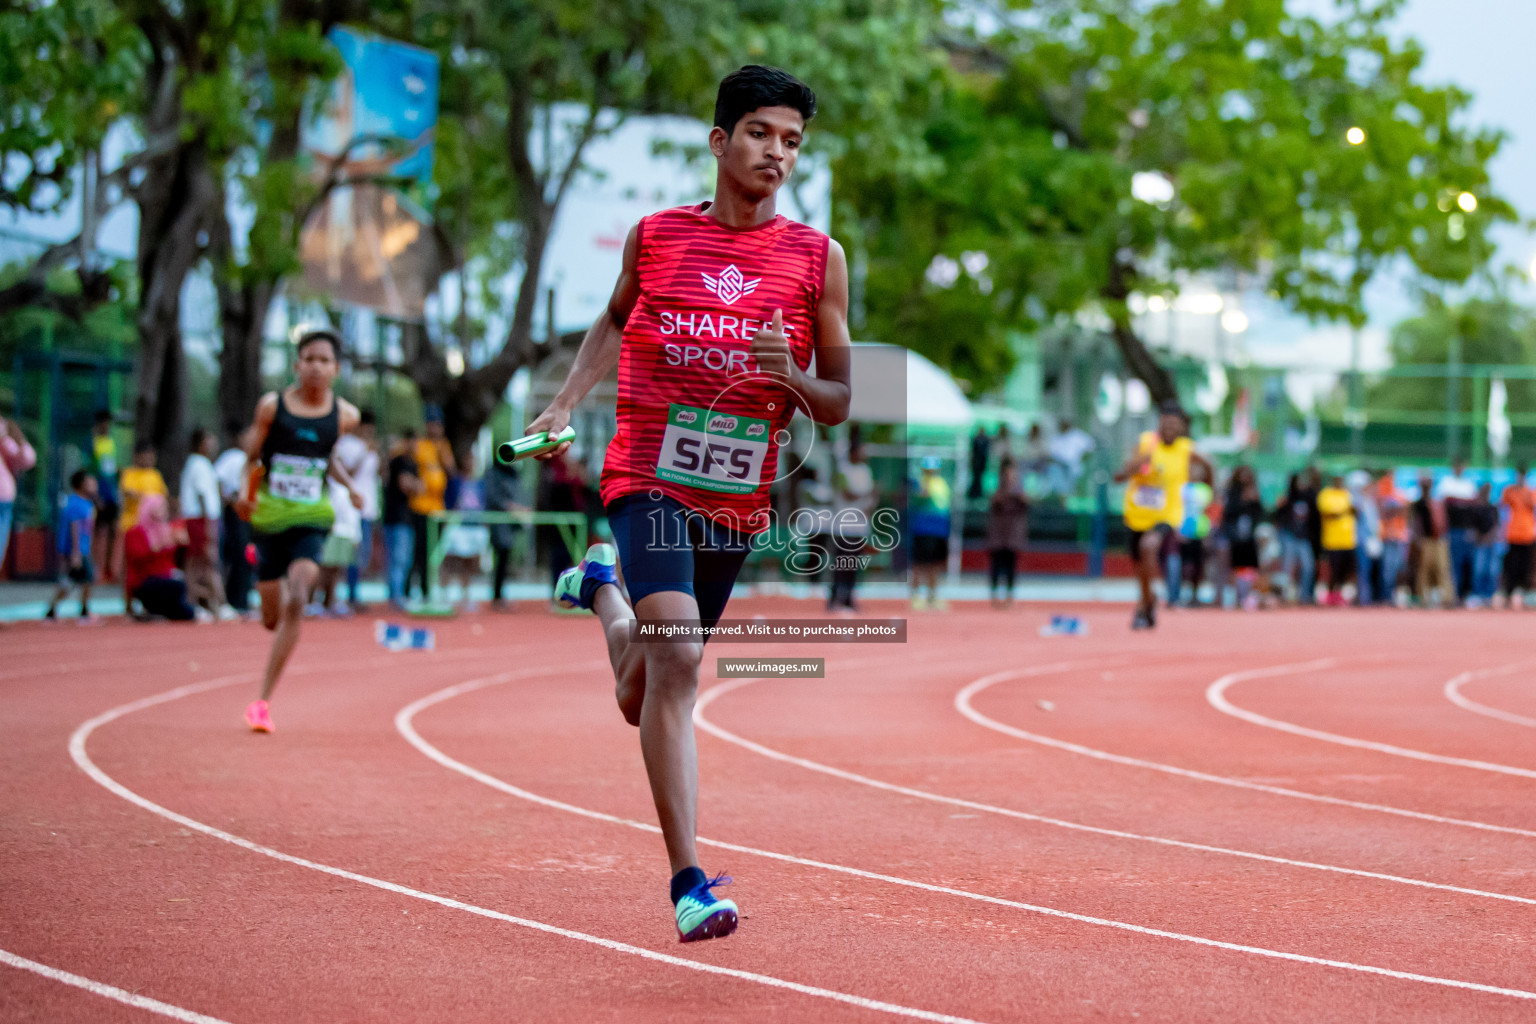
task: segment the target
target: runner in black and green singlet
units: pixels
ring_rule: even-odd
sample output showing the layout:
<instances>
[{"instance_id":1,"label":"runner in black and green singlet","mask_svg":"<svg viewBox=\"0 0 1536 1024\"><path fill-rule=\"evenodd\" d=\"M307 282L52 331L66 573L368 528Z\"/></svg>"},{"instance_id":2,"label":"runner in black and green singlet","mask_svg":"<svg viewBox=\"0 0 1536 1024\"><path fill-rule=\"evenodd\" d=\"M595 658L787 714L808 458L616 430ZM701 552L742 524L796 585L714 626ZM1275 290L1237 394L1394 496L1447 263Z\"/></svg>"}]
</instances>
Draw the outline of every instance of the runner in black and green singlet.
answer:
<instances>
[{"instance_id":1,"label":"runner in black and green singlet","mask_svg":"<svg viewBox=\"0 0 1536 1024\"><path fill-rule=\"evenodd\" d=\"M330 331L322 329L301 332L296 343L296 383L280 392L267 393L258 404L249 448L242 514L249 518L258 558L257 577L263 625L275 634L260 697L246 709L246 722L256 732L272 732L268 702L287 660L296 645L304 609L319 577L318 558L334 519L327 478L333 478L349 489L354 506L361 507L363 500L344 468L331 456L338 437L357 428L359 410L333 393L332 385L338 369L339 339Z\"/></svg>"}]
</instances>

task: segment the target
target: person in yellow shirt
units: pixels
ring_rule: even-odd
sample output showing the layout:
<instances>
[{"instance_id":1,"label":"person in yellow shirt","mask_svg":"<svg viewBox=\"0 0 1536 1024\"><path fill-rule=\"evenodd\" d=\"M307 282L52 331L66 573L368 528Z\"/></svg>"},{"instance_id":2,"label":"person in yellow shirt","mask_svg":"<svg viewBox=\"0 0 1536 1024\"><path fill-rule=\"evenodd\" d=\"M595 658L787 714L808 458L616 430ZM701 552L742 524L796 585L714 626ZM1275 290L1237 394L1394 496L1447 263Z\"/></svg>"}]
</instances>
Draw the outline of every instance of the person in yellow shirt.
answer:
<instances>
[{"instance_id":1,"label":"person in yellow shirt","mask_svg":"<svg viewBox=\"0 0 1536 1024\"><path fill-rule=\"evenodd\" d=\"M408 594L412 578L418 581L423 599L428 596L428 522L430 514L446 510L445 500L450 474L455 472L454 455L445 435L442 409L429 404L424 411L425 435L416 441L414 451L420 488L410 497L409 506L415 531L415 548L412 568L405 584Z\"/></svg>"},{"instance_id":2,"label":"person in yellow shirt","mask_svg":"<svg viewBox=\"0 0 1536 1024\"><path fill-rule=\"evenodd\" d=\"M1190 478L1191 464L1203 467L1207 479L1215 478L1208 461L1195 450L1188 435L1189 419L1176 400L1167 400L1160 407L1158 430L1142 434L1134 451L1113 479L1126 484L1123 518L1129 533L1129 547L1140 586L1140 599L1132 623L1133 630L1152 629L1156 623L1156 600L1153 585L1172 540L1183 520L1183 488Z\"/></svg>"},{"instance_id":3,"label":"person in yellow shirt","mask_svg":"<svg viewBox=\"0 0 1536 1024\"><path fill-rule=\"evenodd\" d=\"M1324 603L1333 606L1344 606L1346 602L1341 592L1342 585L1355 575L1357 547L1356 514L1352 498L1341 476L1333 475L1328 486L1318 493L1317 503L1321 524L1321 545L1329 564L1328 592Z\"/></svg>"},{"instance_id":4,"label":"person in yellow shirt","mask_svg":"<svg viewBox=\"0 0 1536 1024\"><path fill-rule=\"evenodd\" d=\"M120 511L117 527L117 540L112 553L111 578L120 577L124 568L122 539L137 524L139 503L144 497L153 494L168 498L168 488L162 475L156 466L157 452L152 442L143 439L135 444L131 465L122 470L118 484Z\"/></svg>"}]
</instances>

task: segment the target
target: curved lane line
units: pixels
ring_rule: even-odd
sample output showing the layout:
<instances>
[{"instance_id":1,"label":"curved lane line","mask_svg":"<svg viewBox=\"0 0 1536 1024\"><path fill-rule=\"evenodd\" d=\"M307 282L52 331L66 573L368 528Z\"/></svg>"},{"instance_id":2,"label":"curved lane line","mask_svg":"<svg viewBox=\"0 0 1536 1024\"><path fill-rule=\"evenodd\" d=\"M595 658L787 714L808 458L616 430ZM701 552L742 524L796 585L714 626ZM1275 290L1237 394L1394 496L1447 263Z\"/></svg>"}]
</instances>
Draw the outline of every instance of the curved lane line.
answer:
<instances>
[{"instance_id":1,"label":"curved lane line","mask_svg":"<svg viewBox=\"0 0 1536 1024\"><path fill-rule=\"evenodd\" d=\"M1061 919L1258 956L1436 985L1498 994L1536 1001L1536 992L1503 988L1264 948L1202 937L1025 903L871 874L873 878L978 899ZM849 781L908 796L1026 819L1055 823L1033 815L887 783L780 752L735 735L703 718L702 711L716 698L757 680L743 679L721 683L702 694L693 714L696 724L717 737L773 759ZM1036 674L1048 670L1063 671L1061 664L1039 667ZM1525 899L1478 893L1528 903ZM1085 826L1076 826L1089 831L1103 831ZM1193 845L1167 841L1174 845ZM1350 873L1350 869L1334 869Z\"/></svg>"},{"instance_id":2,"label":"curved lane line","mask_svg":"<svg viewBox=\"0 0 1536 1024\"><path fill-rule=\"evenodd\" d=\"M1314 802L1474 829L1536 838L1536 830L1501 825L1297 790L1194 770L1105 751L1027 731L990 718L976 710L971 702L976 695L995 684L1025 676L1027 670L1006 670L976 680L957 692L954 703L960 713L977 724L1013 737L1103 761L1152 770L1185 778ZM1235 673L1228 677L1237 680L1277 675L1328 667L1335 663L1334 658L1309 662L1275 666Z\"/></svg>"},{"instance_id":3,"label":"curved lane line","mask_svg":"<svg viewBox=\"0 0 1536 1024\"><path fill-rule=\"evenodd\" d=\"M0 949L0 962L92 993L133 1007L192 1024L229 1024L220 1018L209 1016L52 967Z\"/></svg>"},{"instance_id":4,"label":"curved lane line","mask_svg":"<svg viewBox=\"0 0 1536 1024\"><path fill-rule=\"evenodd\" d=\"M1427 762L1527 778L1536 779L1536 770L1477 760L1449 756L1336 734L1265 716L1238 706L1227 699L1226 692L1234 684L1244 680L1244 673L1232 673L1216 680L1207 687L1206 700L1219 711L1253 724L1304 737L1344 746Z\"/></svg>"},{"instance_id":5,"label":"curved lane line","mask_svg":"<svg viewBox=\"0 0 1536 1024\"><path fill-rule=\"evenodd\" d=\"M1514 724L1529 727L1536 728L1536 719L1524 716L1473 701L1461 693L1461 687L1472 680L1509 674L1518 668L1525 667L1525 662L1499 669L1479 672L1464 672L1446 682L1443 692L1446 698L1456 705L1468 711Z\"/></svg>"},{"instance_id":6,"label":"curved lane line","mask_svg":"<svg viewBox=\"0 0 1536 1024\"><path fill-rule=\"evenodd\" d=\"M774 750L730 732L704 718L703 711L720 696L755 682L751 679L738 679L715 686L701 696L695 710L695 722L711 734L766 757L845 780L910 797L1080 832L1292 867L1326 872L1521 904L1536 906L1536 898L1493 892L1362 869L1357 869L1132 832L1071 821L894 784ZM1016 671L1012 674L1039 675L1068 670L1061 664Z\"/></svg>"},{"instance_id":7,"label":"curved lane line","mask_svg":"<svg viewBox=\"0 0 1536 1024\"><path fill-rule=\"evenodd\" d=\"M119 797L162 818L249 851L283 862L437 905L656 962L708 974L723 976L893 1015L948 1024L980 1024L967 1018L922 1010L794 982L771 976L684 959L630 944L519 917L354 872L276 850L206 824L156 804L113 779L91 760L85 747L93 731L125 715L233 683L241 679L223 679L181 687L115 707L81 724L71 736L68 747L76 765L97 783ZM1536 994L1461 983L1447 984L1536 1000ZM505 674L510 678L550 671L546 669L531 669Z\"/></svg>"}]
</instances>

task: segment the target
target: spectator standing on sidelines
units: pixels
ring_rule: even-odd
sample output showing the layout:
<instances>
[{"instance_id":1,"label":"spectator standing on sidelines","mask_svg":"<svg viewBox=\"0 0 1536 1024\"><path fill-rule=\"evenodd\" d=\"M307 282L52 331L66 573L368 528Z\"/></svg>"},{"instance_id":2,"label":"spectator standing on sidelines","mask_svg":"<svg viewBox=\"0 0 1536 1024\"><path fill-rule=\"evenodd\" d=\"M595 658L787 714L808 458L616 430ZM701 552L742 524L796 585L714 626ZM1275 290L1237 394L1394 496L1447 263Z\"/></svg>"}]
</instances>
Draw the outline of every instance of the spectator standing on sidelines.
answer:
<instances>
[{"instance_id":1,"label":"spectator standing on sidelines","mask_svg":"<svg viewBox=\"0 0 1536 1024\"><path fill-rule=\"evenodd\" d=\"M348 599L353 610L361 610L358 587L362 575L369 569L372 559L374 527L379 515L379 455L376 442L376 419L372 408L360 409L360 420L357 430L338 439L335 451L336 458L351 477L364 502L359 514L359 536L354 559L346 568Z\"/></svg>"},{"instance_id":2,"label":"spectator standing on sidelines","mask_svg":"<svg viewBox=\"0 0 1536 1024\"><path fill-rule=\"evenodd\" d=\"M993 608L1011 607L1016 579L1018 554L1026 545L1028 502L1024 494L1016 465L1010 459L1000 466L997 487L990 499L986 523L986 531L990 562L989 571L989 595Z\"/></svg>"},{"instance_id":3,"label":"spectator standing on sidelines","mask_svg":"<svg viewBox=\"0 0 1536 1024\"><path fill-rule=\"evenodd\" d=\"M503 513L528 511L520 502L520 486L516 469L493 459L483 477L485 505L488 511ZM498 611L504 609L503 591L508 572L511 550L515 543L517 526L513 523L499 522L491 525L489 531L489 541L492 553L491 607Z\"/></svg>"},{"instance_id":4,"label":"spectator standing on sidelines","mask_svg":"<svg viewBox=\"0 0 1536 1024\"><path fill-rule=\"evenodd\" d=\"M1329 571L1327 602L1330 606L1343 606L1347 603L1342 593L1342 586L1356 575L1357 515L1350 495L1341 476L1333 475L1328 486L1317 495L1317 507L1321 522L1320 540L1327 559Z\"/></svg>"},{"instance_id":5,"label":"spectator standing on sidelines","mask_svg":"<svg viewBox=\"0 0 1536 1024\"><path fill-rule=\"evenodd\" d=\"M1464 475L1465 461L1458 458L1453 461L1451 474L1441 479L1436 486L1435 496L1441 503L1444 510L1452 583L1457 603L1462 605L1473 592L1475 572L1477 517L1474 507L1477 495L1477 485Z\"/></svg>"},{"instance_id":6,"label":"spectator standing on sidelines","mask_svg":"<svg viewBox=\"0 0 1536 1024\"><path fill-rule=\"evenodd\" d=\"M415 547L410 577L407 581L407 591L412 577L419 583L421 596L426 599L431 587L428 572L429 517L432 513L444 511L446 507L446 494L450 477L455 472L454 457L445 435L442 409L429 404L424 411L424 435L416 441L414 453L416 468L414 472L421 484L410 500Z\"/></svg>"},{"instance_id":7,"label":"spectator standing on sidelines","mask_svg":"<svg viewBox=\"0 0 1536 1024\"><path fill-rule=\"evenodd\" d=\"M1399 582L1408 562L1410 530L1409 521L1409 504L1407 498L1396 486L1393 472L1389 469L1382 472L1375 486L1374 498L1380 519L1382 550L1380 565L1381 589L1379 603L1396 603Z\"/></svg>"},{"instance_id":8,"label":"spectator standing on sidelines","mask_svg":"<svg viewBox=\"0 0 1536 1024\"><path fill-rule=\"evenodd\" d=\"M1381 522L1370 475L1366 470L1354 470L1345 478L1356 515L1357 537L1356 553L1357 605L1364 607L1376 603L1381 599L1382 588L1378 581L1384 547L1381 536Z\"/></svg>"},{"instance_id":9,"label":"spectator standing on sidelines","mask_svg":"<svg viewBox=\"0 0 1536 1024\"><path fill-rule=\"evenodd\" d=\"M118 482L119 471L116 441L112 434L113 418L110 410L100 409L93 417L89 470L96 480L97 512L94 525L95 533L91 547L94 565L103 569L107 579L111 579L111 569L115 562L116 534L120 512Z\"/></svg>"},{"instance_id":10,"label":"spectator standing on sidelines","mask_svg":"<svg viewBox=\"0 0 1536 1024\"><path fill-rule=\"evenodd\" d=\"M1214 496L1213 487L1204 477L1204 467L1197 465L1191 465L1191 481L1184 485L1184 517L1179 527L1177 558L1169 556L1167 580L1168 603L1171 607L1180 603L1183 584L1187 578L1191 587L1187 607L1199 606L1199 590L1204 581L1207 557L1206 541L1211 532L1212 524L1209 512Z\"/></svg>"},{"instance_id":11,"label":"spectator standing on sidelines","mask_svg":"<svg viewBox=\"0 0 1536 1024\"><path fill-rule=\"evenodd\" d=\"M540 464L542 497L540 507L552 512L565 513L584 513L586 509L587 484L585 466L566 451L562 451ZM552 584L558 581L560 574L572 565L571 556L557 527L551 525L540 529L551 570Z\"/></svg>"},{"instance_id":12,"label":"spectator standing on sidelines","mask_svg":"<svg viewBox=\"0 0 1536 1024\"><path fill-rule=\"evenodd\" d=\"M850 439L847 457L837 461L833 476L833 486L835 509L833 519L834 559L828 603L828 610L839 609L857 611L854 594L864 552L868 547L870 519L880 498L862 441L855 431Z\"/></svg>"},{"instance_id":13,"label":"spectator standing on sidelines","mask_svg":"<svg viewBox=\"0 0 1536 1024\"><path fill-rule=\"evenodd\" d=\"M61 508L58 526L58 549L61 559L58 586L51 600L45 616L48 621L57 621L57 607L75 585L80 587L80 606L79 621L84 623L97 621L88 608L95 576L91 555L98 495L96 478L88 469L80 469L71 475L69 483L71 490Z\"/></svg>"},{"instance_id":14,"label":"spectator standing on sidelines","mask_svg":"<svg viewBox=\"0 0 1536 1024\"><path fill-rule=\"evenodd\" d=\"M462 593L462 609L467 613L478 612L478 603L472 595L472 586L480 574L482 558L489 544L489 530L483 522L454 522L449 526L443 539L444 549L440 581L445 588L453 578L459 582ZM484 512L486 507L484 482L475 475L475 462L472 454L463 462L463 473L457 478L451 511L470 514Z\"/></svg>"},{"instance_id":15,"label":"spectator standing on sidelines","mask_svg":"<svg viewBox=\"0 0 1536 1024\"><path fill-rule=\"evenodd\" d=\"M250 610L249 596L253 585L253 570L247 553L250 542L250 526L239 514L237 506L243 484L247 457L245 450L253 437L252 426L242 430L232 422L225 433L233 440L233 446L221 454L212 465L220 493L222 527L219 550L223 565L225 601L240 615L248 614Z\"/></svg>"},{"instance_id":16,"label":"spectator standing on sidelines","mask_svg":"<svg viewBox=\"0 0 1536 1024\"><path fill-rule=\"evenodd\" d=\"M0 416L0 568L3 568L11 534L18 475L32 468L36 462L36 453L14 421Z\"/></svg>"},{"instance_id":17,"label":"spectator standing on sidelines","mask_svg":"<svg viewBox=\"0 0 1536 1024\"><path fill-rule=\"evenodd\" d=\"M1427 607L1431 604L1431 592L1436 595L1434 603L1440 605L1453 605L1457 599L1451 571L1446 538L1446 521L1443 507L1434 497L1434 480L1426 472L1419 479L1419 495L1410 506L1410 516L1419 549L1418 569L1416 583L1419 601Z\"/></svg>"},{"instance_id":18,"label":"spectator standing on sidelines","mask_svg":"<svg viewBox=\"0 0 1536 1024\"><path fill-rule=\"evenodd\" d=\"M422 487L415 458L416 436L413 430L407 429L391 449L382 505L389 605L396 610L405 610L406 589L415 554L415 524L410 502Z\"/></svg>"},{"instance_id":19,"label":"spectator standing on sidelines","mask_svg":"<svg viewBox=\"0 0 1536 1024\"><path fill-rule=\"evenodd\" d=\"M911 526L913 573L912 584L912 603L914 608L930 607L941 610L944 606L937 593L938 578L948 562L952 488L939 472L941 461L937 456L924 456L921 462L920 477L916 484L911 505ZM920 589L926 581L928 596L926 604L920 596Z\"/></svg>"},{"instance_id":20,"label":"spectator standing on sidelines","mask_svg":"<svg viewBox=\"0 0 1536 1024\"><path fill-rule=\"evenodd\" d=\"M1491 606L1499 584L1500 509L1491 500L1491 485L1486 482L1479 485L1471 507L1474 526L1474 547L1472 592L1469 602L1472 607Z\"/></svg>"},{"instance_id":21,"label":"spectator standing on sidelines","mask_svg":"<svg viewBox=\"0 0 1536 1024\"><path fill-rule=\"evenodd\" d=\"M1282 569L1295 586L1297 603L1311 605L1315 599L1316 559L1313 545L1319 522L1316 502L1319 491L1319 477L1315 467L1309 467L1290 478L1286 494L1276 508L1274 516L1282 549Z\"/></svg>"},{"instance_id":22,"label":"spectator standing on sidelines","mask_svg":"<svg viewBox=\"0 0 1536 1024\"><path fill-rule=\"evenodd\" d=\"M1536 540L1536 493L1528 484L1529 464L1523 461L1518 464L1516 479L1501 493L1500 504L1507 513L1504 528L1507 547L1503 562L1502 587L1506 607L1523 607L1528 601L1532 576L1532 553Z\"/></svg>"},{"instance_id":23,"label":"spectator standing on sidelines","mask_svg":"<svg viewBox=\"0 0 1536 1024\"><path fill-rule=\"evenodd\" d=\"M1258 590L1260 556L1258 531L1267 516L1252 467L1241 465L1233 469L1222 514L1222 527L1228 538L1230 560L1234 581L1236 606L1248 611L1256 610L1261 602Z\"/></svg>"},{"instance_id":24,"label":"spectator standing on sidelines","mask_svg":"<svg viewBox=\"0 0 1536 1024\"><path fill-rule=\"evenodd\" d=\"M219 532L222 515L221 492L212 458L217 452L217 438L199 426L193 430L190 439L190 452L182 470L180 486L180 511L188 537L184 570L189 595L194 602L226 622L239 615L227 602L219 565Z\"/></svg>"},{"instance_id":25,"label":"spectator standing on sidelines","mask_svg":"<svg viewBox=\"0 0 1536 1024\"><path fill-rule=\"evenodd\" d=\"M984 427L978 423L970 440L969 461L970 480L967 494L969 498L978 499L983 496L984 478L988 467L990 443Z\"/></svg>"},{"instance_id":26,"label":"spectator standing on sidelines","mask_svg":"<svg viewBox=\"0 0 1536 1024\"><path fill-rule=\"evenodd\" d=\"M1046 445L1052 461L1050 473L1051 481L1051 490L1064 496L1073 492L1082 473L1084 459L1097 447L1091 435L1075 426L1069 418L1062 417L1059 421L1059 428Z\"/></svg>"},{"instance_id":27,"label":"spectator standing on sidelines","mask_svg":"<svg viewBox=\"0 0 1536 1024\"><path fill-rule=\"evenodd\" d=\"M346 573L356 563L361 537L361 511L352 504L350 491L334 479L328 482L328 497L333 511L334 521L322 547L318 561L319 572L314 597L306 612L307 617L323 617L348 618L354 613L345 601L337 602L337 592Z\"/></svg>"}]
</instances>

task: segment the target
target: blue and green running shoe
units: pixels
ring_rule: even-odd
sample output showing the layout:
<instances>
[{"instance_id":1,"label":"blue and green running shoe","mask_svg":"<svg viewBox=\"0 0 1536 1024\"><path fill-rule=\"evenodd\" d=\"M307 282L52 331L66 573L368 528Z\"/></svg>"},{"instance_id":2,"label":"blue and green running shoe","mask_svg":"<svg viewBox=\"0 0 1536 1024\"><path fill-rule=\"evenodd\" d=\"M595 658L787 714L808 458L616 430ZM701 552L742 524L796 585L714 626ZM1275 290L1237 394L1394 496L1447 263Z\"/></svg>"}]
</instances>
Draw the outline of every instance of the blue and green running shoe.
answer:
<instances>
[{"instance_id":1,"label":"blue and green running shoe","mask_svg":"<svg viewBox=\"0 0 1536 1024\"><path fill-rule=\"evenodd\" d=\"M591 610L593 598L598 588L605 584L617 584L616 566L617 554L613 544L597 543L590 546L580 564L563 572L557 580L554 592L554 601L562 608Z\"/></svg>"},{"instance_id":2,"label":"blue and green running shoe","mask_svg":"<svg viewBox=\"0 0 1536 1024\"><path fill-rule=\"evenodd\" d=\"M738 921L738 910L733 901L717 899L711 892L711 888L732 883L731 877L724 875L719 875L691 889L677 901L675 911L680 943L728 936L735 931Z\"/></svg>"}]
</instances>

